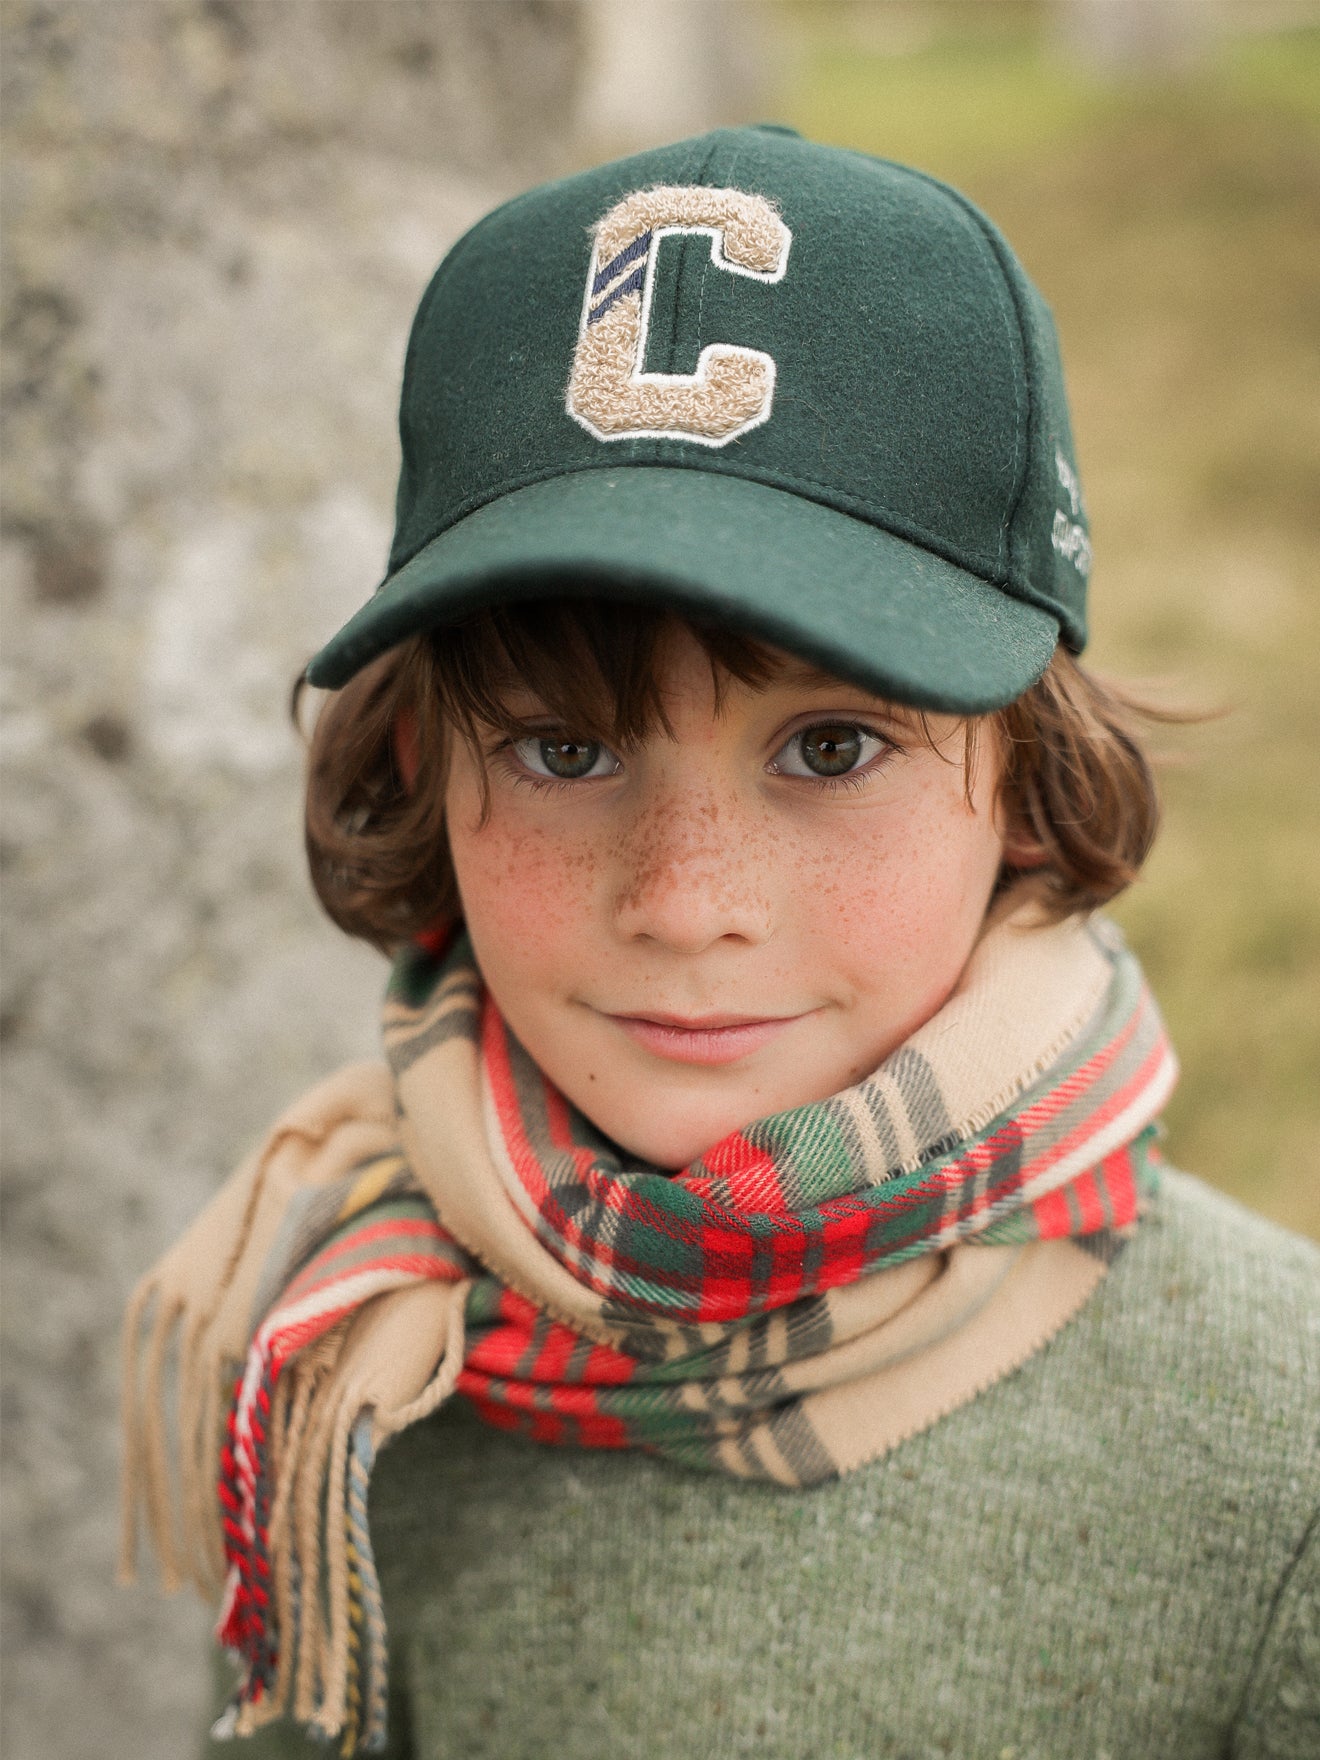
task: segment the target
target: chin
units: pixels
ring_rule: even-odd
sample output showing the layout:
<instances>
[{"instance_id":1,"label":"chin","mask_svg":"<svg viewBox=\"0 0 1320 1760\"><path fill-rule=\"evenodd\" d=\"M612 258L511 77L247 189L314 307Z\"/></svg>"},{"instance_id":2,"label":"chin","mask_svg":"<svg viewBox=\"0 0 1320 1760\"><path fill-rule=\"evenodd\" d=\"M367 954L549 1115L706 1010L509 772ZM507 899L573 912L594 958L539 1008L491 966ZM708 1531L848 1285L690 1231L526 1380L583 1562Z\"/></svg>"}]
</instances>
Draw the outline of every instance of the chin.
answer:
<instances>
[{"instance_id":1,"label":"chin","mask_svg":"<svg viewBox=\"0 0 1320 1760\"><path fill-rule=\"evenodd\" d=\"M599 1126L626 1154L671 1173L681 1172L735 1130L753 1120L747 1118L738 1122L707 1124L698 1120L685 1127L671 1120L663 1131L641 1129L629 1130L625 1121L616 1131L603 1124Z\"/></svg>"},{"instance_id":2,"label":"chin","mask_svg":"<svg viewBox=\"0 0 1320 1760\"><path fill-rule=\"evenodd\" d=\"M602 1131L622 1152L625 1159L654 1166L668 1173L680 1172L701 1155L707 1144L688 1153L686 1140L677 1140L670 1135L659 1140L646 1134L611 1130L601 1124Z\"/></svg>"}]
</instances>

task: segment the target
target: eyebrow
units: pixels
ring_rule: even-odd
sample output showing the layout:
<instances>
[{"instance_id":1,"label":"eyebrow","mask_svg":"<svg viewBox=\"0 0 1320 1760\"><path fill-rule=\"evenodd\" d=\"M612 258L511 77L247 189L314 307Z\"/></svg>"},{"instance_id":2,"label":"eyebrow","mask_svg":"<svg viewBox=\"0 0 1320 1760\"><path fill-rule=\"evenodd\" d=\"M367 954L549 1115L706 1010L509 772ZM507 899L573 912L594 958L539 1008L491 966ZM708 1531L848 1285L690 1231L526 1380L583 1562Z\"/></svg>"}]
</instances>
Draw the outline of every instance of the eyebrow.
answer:
<instances>
[{"instance_id":1,"label":"eyebrow","mask_svg":"<svg viewBox=\"0 0 1320 1760\"><path fill-rule=\"evenodd\" d=\"M781 662L779 670L779 681L787 684L826 687L848 682L814 663L794 657Z\"/></svg>"},{"instance_id":2,"label":"eyebrow","mask_svg":"<svg viewBox=\"0 0 1320 1760\"><path fill-rule=\"evenodd\" d=\"M792 687L815 689L840 689L857 691L903 716L918 713L909 706L888 698L857 682L844 678L814 663L793 656L783 661L775 675L774 682Z\"/></svg>"}]
</instances>

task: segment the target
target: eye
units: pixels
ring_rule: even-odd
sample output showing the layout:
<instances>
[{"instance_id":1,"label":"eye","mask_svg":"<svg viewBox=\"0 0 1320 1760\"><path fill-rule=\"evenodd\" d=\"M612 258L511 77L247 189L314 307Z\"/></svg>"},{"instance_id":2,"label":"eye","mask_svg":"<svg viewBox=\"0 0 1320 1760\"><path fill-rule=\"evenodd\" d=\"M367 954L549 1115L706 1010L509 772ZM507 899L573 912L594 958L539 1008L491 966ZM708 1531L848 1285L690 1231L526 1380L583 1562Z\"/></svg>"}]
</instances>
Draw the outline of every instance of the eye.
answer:
<instances>
[{"instance_id":1,"label":"eye","mask_svg":"<svg viewBox=\"0 0 1320 1760\"><path fill-rule=\"evenodd\" d=\"M844 722L827 722L808 727L795 734L776 754L771 766L772 772L782 775L831 779L847 776L870 762L889 747L889 742L862 726Z\"/></svg>"},{"instance_id":2,"label":"eye","mask_svg":"<svg viewBox=\"0 0 1320 1760\"><path fill-rule=\"evenodd\" d=\"M531 736L514 742L513 749L521 764L534 776L563 781L576 781L612 775L619 767L617 756L599 742L541 736Z\"/></svg>"}]
</instances>

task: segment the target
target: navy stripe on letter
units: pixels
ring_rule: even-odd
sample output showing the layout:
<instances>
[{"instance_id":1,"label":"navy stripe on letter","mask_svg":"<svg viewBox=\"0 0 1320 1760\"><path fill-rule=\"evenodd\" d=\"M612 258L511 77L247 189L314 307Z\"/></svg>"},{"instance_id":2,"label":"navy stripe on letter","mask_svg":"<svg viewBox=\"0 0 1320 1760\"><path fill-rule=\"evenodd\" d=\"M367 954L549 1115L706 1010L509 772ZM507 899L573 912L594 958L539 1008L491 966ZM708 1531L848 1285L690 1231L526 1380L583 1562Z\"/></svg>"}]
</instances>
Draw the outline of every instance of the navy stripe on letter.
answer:
<instances>
[{"instance_id":1,"label":"navy stripe on letter","mask_svg":"<svg viewBox=\"0 0 1320 1760\"><path fill-rule=\"evenodd\" d=\"M642 289L645 277L645 266L638 269L604 298L589 314L588 325L595 324L615 302L627 294Z\"/></svg>"},{"instance_id":2,"label":"navy stripe on letter","mask_svg":"<svg viewBox=\"0 0 1320 1760\"><path fill-rule=\"evenodd\" d=\"M647 252L653 233L648 229L621 252L595 276L592 286L592 298L600 293L618 273Z\"/></svg>"}]
</instances>

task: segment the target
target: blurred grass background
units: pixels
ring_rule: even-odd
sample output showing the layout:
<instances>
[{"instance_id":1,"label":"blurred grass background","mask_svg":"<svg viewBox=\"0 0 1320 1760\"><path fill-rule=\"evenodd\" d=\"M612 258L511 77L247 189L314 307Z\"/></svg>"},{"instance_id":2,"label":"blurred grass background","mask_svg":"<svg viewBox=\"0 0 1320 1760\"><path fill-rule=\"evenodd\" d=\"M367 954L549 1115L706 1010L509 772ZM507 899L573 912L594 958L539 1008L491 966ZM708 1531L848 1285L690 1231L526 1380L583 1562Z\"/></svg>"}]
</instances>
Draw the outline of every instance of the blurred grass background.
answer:
<instances>
[{"instance_id":1,"label":"blurred grass background","mask_svg":"<svg viewBox=\"0 0 1320 1760\"><path fill-rule=\"evenodd\" d=\"M1144 878L1115 911L1146 964L1183 1062L1183 1079L1168 1113L1169 1157L1291 1227L1320 1238L1320 425L1320 27L1223 32L1187 63L1092 67L1063 50L1048 6L902 6L787 2L784 117L809 136L910 162L962 187L1000 223L1053 307L1060 328L1096 548L1091 665L1130 678L1160 680L1171 700L1226 709L1221 719L1159 736L1167 821Z\"/></svg>"}]
</instances>

